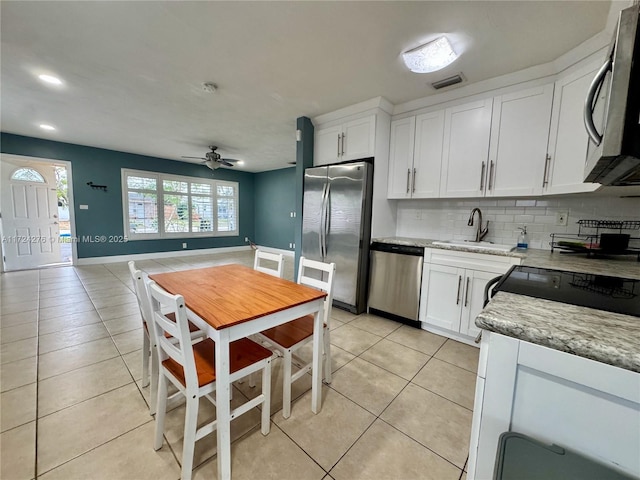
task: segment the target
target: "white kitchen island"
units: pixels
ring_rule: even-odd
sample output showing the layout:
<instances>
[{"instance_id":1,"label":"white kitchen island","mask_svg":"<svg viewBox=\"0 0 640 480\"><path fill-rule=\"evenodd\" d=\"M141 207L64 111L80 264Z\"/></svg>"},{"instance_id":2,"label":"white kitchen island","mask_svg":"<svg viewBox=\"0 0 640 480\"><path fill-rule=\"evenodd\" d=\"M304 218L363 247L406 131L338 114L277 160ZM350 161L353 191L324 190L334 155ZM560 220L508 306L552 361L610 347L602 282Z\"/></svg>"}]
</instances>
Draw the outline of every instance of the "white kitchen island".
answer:
<instances>
[{"instance_id":1,"label":"white kitchen island","mask_svg":"<svg viewBox=\"0 0 640 480\"><path fill-rule=\"evenodd\" d=\"M493 479L499 436L504 432L518 432L549 444L556 444L632 477L640 478L640 318L507 293L500 291L476 320L477 327L484 328L478 371L468 467L468 479Z\"/></svg>"}]
</instances>

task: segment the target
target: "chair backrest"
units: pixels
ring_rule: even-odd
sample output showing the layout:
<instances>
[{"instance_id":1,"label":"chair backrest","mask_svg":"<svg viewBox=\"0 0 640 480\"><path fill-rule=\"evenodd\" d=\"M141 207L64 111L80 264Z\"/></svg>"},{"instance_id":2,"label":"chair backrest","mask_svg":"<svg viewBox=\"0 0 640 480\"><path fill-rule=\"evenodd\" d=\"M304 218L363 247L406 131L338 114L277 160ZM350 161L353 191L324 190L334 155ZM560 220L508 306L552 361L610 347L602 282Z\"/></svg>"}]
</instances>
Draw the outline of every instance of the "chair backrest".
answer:
<instances>
[{"instance_id":1,"label":"chair backrest","mask_svg":"<svg viewBox=\"0 0 640 480\"><path fill-rule=\"evenodd\" d=\"M154 329L157 345L159 365L169 357L183 367L187 391L198 388L198 381L185 304L183 296L170 294L160 287L154 281L148 280L147 287L151 302L152 323L148 327ZM173 312L175 316L175 323L166 317ZM166 332L172 337L167 339Z\"/></svg>"},{"instance_id":2,"label":"chair backrest","mask_svg":"<svg viewBox=\"0 0 640 480\"><path fill-rule=\"evenodd\" d=\"M255 250L254 264L254 270L269 274L277 277L282 278L283 274L283 269L284 255L263 251L259 249ZM263 264L263 260L268 261L267 265Z\"/></svg>"},{"instance_id":3,"label":"chair backrest","mask_svg":"<svg viewBox=\"0 0 640 480\"><path fill-rule=\"evenodd\" d=\"M329 264L301 257L299 263L297 283L321 290L327 293L324 303L324 320L326 325L330 326L330 319L333 296L333 285L336 268L336 263Z\"/></svg>"},{"instance_id":4,"label":"chair backrest","mask_svg":"<svg viewBox=\"0 0 640 480\"><path fill-rule=\"evenodd\" d=\"M129 261L128 265L131 277L134 285L134 289L136 296L142 319L143 325L146 324L151 334L151 327L149 323L151 320L151 310L149 298L144 281L144 276L142 272L136 268L134 261Z\"/></svg>"}]
</instances>

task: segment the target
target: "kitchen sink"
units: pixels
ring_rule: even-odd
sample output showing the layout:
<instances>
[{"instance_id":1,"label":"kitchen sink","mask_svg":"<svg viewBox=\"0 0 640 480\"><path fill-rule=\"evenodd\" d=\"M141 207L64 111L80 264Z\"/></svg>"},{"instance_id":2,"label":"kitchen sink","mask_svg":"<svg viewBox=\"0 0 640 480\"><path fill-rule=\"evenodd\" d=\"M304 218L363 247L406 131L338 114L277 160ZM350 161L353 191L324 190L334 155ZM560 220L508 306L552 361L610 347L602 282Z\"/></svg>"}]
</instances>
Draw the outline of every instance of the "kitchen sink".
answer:
<instances>
[{"instance_id":1,"label":"kitchen sink","mask_svg":"<svg viewBox=\"0 0 640 480\"><path fill-rule=\"evenodd\" d=\"M495 244L497 243L483 241L477 242L473 241L450 240L446 241L436 241L432 243L436 245L457 247L461 247L466 249L489 250L497 251L502 252L509 252L515 249L515 246L511 245L503 244Z\"/></svg>"}]
</instances>

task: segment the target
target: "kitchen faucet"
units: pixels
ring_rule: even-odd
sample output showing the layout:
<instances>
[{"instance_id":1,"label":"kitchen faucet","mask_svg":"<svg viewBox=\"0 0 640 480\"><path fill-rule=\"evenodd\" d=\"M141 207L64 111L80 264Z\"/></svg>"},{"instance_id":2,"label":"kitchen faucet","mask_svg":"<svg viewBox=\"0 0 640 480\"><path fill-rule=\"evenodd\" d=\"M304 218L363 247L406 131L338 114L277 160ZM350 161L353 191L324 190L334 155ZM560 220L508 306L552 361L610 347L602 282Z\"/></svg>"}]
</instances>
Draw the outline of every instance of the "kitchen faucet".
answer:
<instances>
[{"instance_id":1,"label":"kitchen faucet","mask_svg":"<svg viewBox=\"0 0 640 480\"><path fill-rule=\"evenodd\" d=\"M478 215L478 224L477 226L475 242L480 242L488 233L488 227L489 221L487 221L484 229L482 229L482 211L478 208L474 208L471 212L468 222L468 226L474 226L474 216L477 211Z\"/></svg>"}]
</instances>

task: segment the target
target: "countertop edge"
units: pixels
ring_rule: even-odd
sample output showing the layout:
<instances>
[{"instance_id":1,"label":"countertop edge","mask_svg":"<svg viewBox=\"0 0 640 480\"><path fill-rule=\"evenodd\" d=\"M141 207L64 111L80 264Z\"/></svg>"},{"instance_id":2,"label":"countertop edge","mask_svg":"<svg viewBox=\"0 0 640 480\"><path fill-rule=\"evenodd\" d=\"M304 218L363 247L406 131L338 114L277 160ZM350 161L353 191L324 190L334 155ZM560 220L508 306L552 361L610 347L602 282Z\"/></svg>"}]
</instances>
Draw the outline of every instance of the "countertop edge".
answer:
<instances>
[{"instance_id":1,"label":"countertop edge","mask_svg":"<svg viewBox=\"0 0 640 480\"><path fill-rule=\"evenodd\" d=\"M494 299L476 318L475 323L479 328L560 351L628 370L640 373L640 342L633 342L633 337L640 338L640 320L635 317L566 304L509 293L499 292ZM533 303L537 304L539 309L549 312L549 316L538 320L528 311ZM524 302L520 315L517 307L505 307L506 303L510 304ZM602 324L602 315L611 316L611 322ZM574 318L573 322L563 325L555 322L566 322L567 318ZM628 326L636 323L638 327L628 332Z\"/></svg>"}]
</instances>

